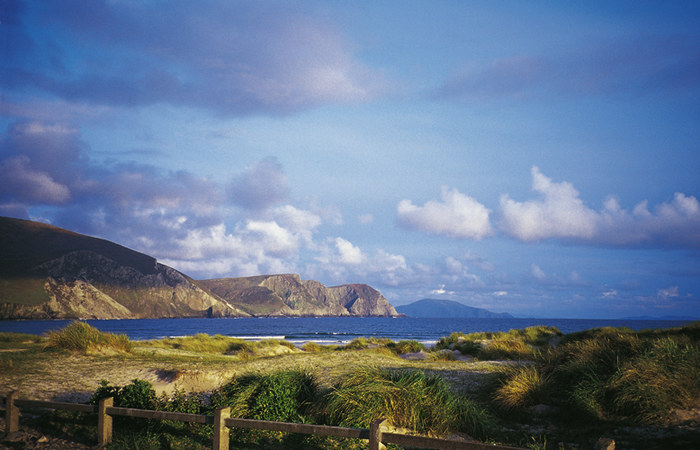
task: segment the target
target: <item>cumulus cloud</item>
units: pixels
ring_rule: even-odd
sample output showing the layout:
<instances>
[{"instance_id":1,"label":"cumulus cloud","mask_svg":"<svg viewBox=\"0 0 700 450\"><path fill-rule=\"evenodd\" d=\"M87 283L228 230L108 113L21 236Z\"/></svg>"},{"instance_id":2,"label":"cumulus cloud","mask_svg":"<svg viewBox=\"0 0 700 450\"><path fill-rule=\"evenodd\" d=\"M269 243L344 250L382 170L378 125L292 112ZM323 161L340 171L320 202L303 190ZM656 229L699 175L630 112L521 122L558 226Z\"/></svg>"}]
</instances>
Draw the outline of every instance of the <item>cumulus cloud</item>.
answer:
<instances>
[{"instance_id":1,"label":"cumulus cloud","mask_svg":"<svg viewBox=\"0 0 700 450\"><path fill-rule=\"evenodd\" d=\"M406 228L454 238L479 240L492 234L492 229L489 218L490 211L483 205L469 196L461 193L456 189L450 189L443 187L441 193L441 201L431 200L427 202L422 206L417 206L407 199L400 201L397 207L397 215L399 223Z\"/></svg>"},{"instance_id":2,"label":"cumulus cloud","mask_svg":"<svg viewBox=\"0 0 700 450\"><path fill-rule=\"evenodd\" d=\"M596 213L585 207L577 192L569 182L555 183L541 173L537 167L533 167L531 171L533 180L532 185L533 190L541 194L544 199L521 202L516 202L507 195L502 196L500 202L502 217L501 228L508 234L524 241L533 241L552 237L565 238L569 237L586 238L592 237L595 230Z\"/></svg>"},{"instance_id":3,"label":"cumulus cloud","mask_svg":"<svg viewBox=\"0 0 700 450\"><path fill-rule=\"evenodd\" d=\"M609 197L600 212L586 207L571 183L565 182L555 182L541 173L537 166L531 170L533 180L532 189L541 195L539 199L518 202L503 194L500 201L501 213L500 228L504 233L523 241L537 241L551 238L598 245L640 247L674 247L679 246L700 247L700 204L695 197L679 193L674 194L673 200L659 204L651 212L646 201L639 202L631 211L623 209L614 197Z\"/></svg>"},{"instance_id":4,"label":"cumulus cloud","mask_svg":"<svg viewBox=\"0 0 700 450\"><path fill-rule=\"evenodd\" d=\"M285 200L289 194L289 188L287 182L287 178L279 161L273 157L267 157L246 168L243 173L235 177L228 186L227 192L230 202L249 210L264 210Z\"/></svg>"},{"instance_id":5,"label":"cumulus cloud","mask_svg":"<svg viewBox=\"0 0 700 450\"><path fill-rule=\"evenodd\" d=\"M167 104L198 107L225 114L282 113L328 102L353 102L367 100L381 88L382 80L354 57L350 46L326 18L303 6L277 2L231 2L219 0L207 0L196 5L184 0L171 1L166 9L151 3L96 0L88 2L71 1L34 3L11 14L3 28L13 46L8 46L2 77L5 87L46 92L68 101L111 106L133 106ZM52 29L52 39L37 31L48 27Z\"/></svg>"}]
</instances>

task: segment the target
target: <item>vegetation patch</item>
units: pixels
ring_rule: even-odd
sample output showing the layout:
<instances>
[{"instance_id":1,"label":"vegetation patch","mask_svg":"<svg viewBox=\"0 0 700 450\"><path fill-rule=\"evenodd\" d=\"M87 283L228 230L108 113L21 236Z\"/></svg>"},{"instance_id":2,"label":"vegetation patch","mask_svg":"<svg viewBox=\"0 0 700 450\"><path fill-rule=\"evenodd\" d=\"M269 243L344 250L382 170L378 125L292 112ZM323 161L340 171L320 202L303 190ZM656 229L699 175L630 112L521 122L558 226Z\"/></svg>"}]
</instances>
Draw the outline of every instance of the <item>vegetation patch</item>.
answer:
<instances>
[{"instance_id":1,"label":"vegetation patch","mask_svg":"<svg viewBox=\"0 0 700 450\"><path fill-rule=\"evenodd\" d=\"M182 350L188 352L235 356L245 360L255 357L271 356L298 351L294 344L284 340L270 339L258 341L247 341L243 339L225 336L217 334L213 336L203 333L192 336L162 339L143 342L142 346L147 347Z\"/></svg>"},{"instance_id":2,"label":"vegetation patch","mask_svg":"<svg viewBox=\"0 0 700 450\"><path fill-rule=\"evenodd\" d=\"M496 402L508 408L523 407L545 401L564 407L573 412L600 420L623 418L644 424L664 424L674 409L692 409L700 403L700 352L697 336L700 323L664 332L635 332L626 328L605 328L567 335L559 346L536 354L534 365L508 371L492 396Z\"/></svg>"},{"instance_id":3,"label":"vegetation patch","mask_svg":"<svg viewBox=\"0 0 700 450\"><path fill-rule=\"evenodd\" d=\"M126 335L120 334L105 333L83 322L75 321L63 329L49 332L46 340L44 344L44 349L53 350L68 350L84 352L107 352L111 351L122 352L132 352L133 345Z\"/></svg>"},{"instance_id":4,"label":"vegetation patch","mask_svg":"<svg viewBox=\"0 0 700 450\"><path fill-rule=\"evenodd\" d=\"M386 418L395 426L409 429L415 432L439 435L443 435L452 430L458 430L482 436L491 425L491 420L484 410L468 399L455 395L449 388L443 378L416 370L393 370L370 367L359 367L328 394L327 413L331 422L346 426L367 428L374 419Z\"/></svg>"},{"instance_id":5,"label":"vegetation patch","mask_svg":"<svg viewBox=\"0 0 700 450\"><path fill-rule=\"evenodd\" d=\"M470 355L482 360L522 360L535 358L535 353L544 348L557 344L563 334L556 327L542 326L535 326L522 329L513 329L507 332L481 332L466 334L459 332L453 333L449 336L441 338L435 346L436 350L450 349L457 350L465 355Z\"/></svg>"}]
</instances>

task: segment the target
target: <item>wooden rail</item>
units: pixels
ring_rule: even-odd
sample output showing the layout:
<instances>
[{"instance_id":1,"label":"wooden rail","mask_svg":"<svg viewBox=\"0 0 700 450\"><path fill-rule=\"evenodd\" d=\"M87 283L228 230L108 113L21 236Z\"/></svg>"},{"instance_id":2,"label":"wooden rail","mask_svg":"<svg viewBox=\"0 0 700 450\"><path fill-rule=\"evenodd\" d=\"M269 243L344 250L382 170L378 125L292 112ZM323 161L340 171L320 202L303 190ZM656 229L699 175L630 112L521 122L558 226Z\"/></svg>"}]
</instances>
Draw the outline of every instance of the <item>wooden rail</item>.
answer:
<instances>
[{"instance_id":1,"label":"wooden rail","mask_svg":"<svg viewBox=\"0 0 700 450\"><path fill-rule=\"evenodd\" d=\"M89 413L98 413L98 444L103 447L112 441L113 417L118 416L208 424L213 425L214 431L212 448L216 450L229 449L229 428L242 428L345 438L364 439L369 440L369 450L377 450L385 448L384 443L391 443L408 447L447 450L459 449L474 450L515 449L514 447L498 446L454 440L434 438L389 432L389 423L384 419L374 420L369 429L255 420L230 417L230 408L216 409L214 416L118 407L113 407L113 398L102 399L97 406L83 404L22 399L18 398L18 394L15 390L5 397L0 396L5 408L6 426L5 435L19 431L19 408L37 408L58 409Z\"/></svg>"}]
</instances>

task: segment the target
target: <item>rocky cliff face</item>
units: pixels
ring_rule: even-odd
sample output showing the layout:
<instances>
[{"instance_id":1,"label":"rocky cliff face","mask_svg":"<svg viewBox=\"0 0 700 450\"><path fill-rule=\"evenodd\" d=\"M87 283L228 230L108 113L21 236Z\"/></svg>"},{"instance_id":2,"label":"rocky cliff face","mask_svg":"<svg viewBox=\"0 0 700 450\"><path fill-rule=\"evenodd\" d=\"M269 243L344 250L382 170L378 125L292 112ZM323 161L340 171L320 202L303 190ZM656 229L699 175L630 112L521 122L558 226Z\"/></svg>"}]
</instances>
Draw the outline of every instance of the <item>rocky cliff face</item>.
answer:
<instances>
[{"instance_id":1,"label":"rocky cliff face","mask_svg":"<svg viewBox=\"0 0 700 450\"><path fill-rule=\"evenodd\" d=\"M0 217L0 319L89 319L199 317L290 316L396 316L396 311L380 293L368 286L358 284L328 287L316 281L301 280L299 275L276 275L196 281L173 269L157 262L155 258L108 241L78 234L67 230L36 222Z\"/></svg>"},{"instance_id":2,"label":"rocky cliff face","mask_svg":"<svg viewBox=\"0 0 700 450\"><path fill-rule=\"evenodd\" d=\"M227 301L233 306L256 316L397 316L398 314L391 304L376 290L364 284L353 284L331 287L327 287L317 281L309 280L301 280L298 274L284 274L249 277L200 280L200 284Z\"/></svg>"}]
</instances>

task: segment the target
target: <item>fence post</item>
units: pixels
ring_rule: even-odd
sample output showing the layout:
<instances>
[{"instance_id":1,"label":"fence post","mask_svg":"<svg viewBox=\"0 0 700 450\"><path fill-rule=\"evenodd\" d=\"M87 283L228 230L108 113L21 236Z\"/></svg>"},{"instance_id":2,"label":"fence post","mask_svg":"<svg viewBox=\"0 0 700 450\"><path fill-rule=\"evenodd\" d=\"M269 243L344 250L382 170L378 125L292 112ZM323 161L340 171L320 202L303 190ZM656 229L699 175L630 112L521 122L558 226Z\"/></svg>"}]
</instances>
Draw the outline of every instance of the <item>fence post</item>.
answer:
<instances>
[{"instance_id":1,"label":"fence post","mask_svg":"<svg viewBox=\"0 0 700 450\"><path fill-rule=\"evenodd\" d=\"M370 424L370 429L369 450L385 450L386 446L382 442L382 438L383 430L388 424L388 419L377 419Z\"/></svg>"},{"instance_id":2,"label":"fence post","mask_svg":"<svg viewBox=\"0 0 700 450\"><path fill-rule=\"evenodd\" d=\"M5 419L6 425L5 436L18 431L19 427L19 408L14 404L14 400L18 397L18 391L11 391L6 398L5 407L6 418Z\"/></svg>"},{"instance_id":3,"label":"fence post","mask_svg":"<svg viewBox=\"0 0 700 450\"><path fill-rule=\"evenodd\" d=\"M213 450L228 450L229 446L229 430L225 423L226 419L230 418L230 407L223 408L220 408L215 411L214 420Z\"/></svg>"},{"instance_id":4,"label":"fence post","mask_svg":"<svg viewBox=\"0 0 700 450\"><path fill-rule=\"evenodd\" d=\"M105 446L112 442L112 416L106 413L107 407L112 407L114 399L110 396L109 398L100 399L98 406L98 442L99 446Z\"/></svg>"}]
</instances>

